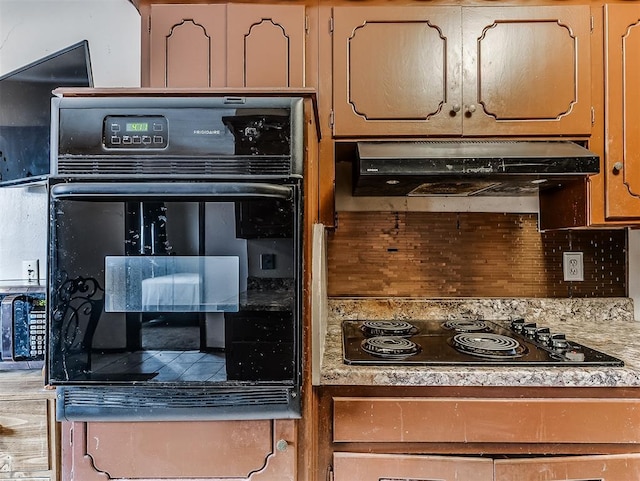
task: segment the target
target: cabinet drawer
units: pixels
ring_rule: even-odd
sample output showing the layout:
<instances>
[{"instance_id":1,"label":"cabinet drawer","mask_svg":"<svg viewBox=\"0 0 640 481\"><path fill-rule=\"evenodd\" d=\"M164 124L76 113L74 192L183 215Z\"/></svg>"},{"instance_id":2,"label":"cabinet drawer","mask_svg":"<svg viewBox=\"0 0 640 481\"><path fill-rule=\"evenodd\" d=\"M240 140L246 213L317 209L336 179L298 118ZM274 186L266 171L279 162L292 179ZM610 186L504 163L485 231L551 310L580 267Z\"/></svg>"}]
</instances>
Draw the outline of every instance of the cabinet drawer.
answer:
<instances>
[{"instance_id":1,"label":"cabinet drawer","mask_svg":"<svg viewBox=\"0 0 640 481\"><path fill-rule=\"evenodd\" d=\"M368 398L333 397L333 442L441 442L548 443L640 443L640 401L631 399L504 399L432 398Z\"/></svg>"},{"instance_id":2,"label":"cabinet drawer","mask_svg":"<svg viewBox=\"0 0 640 481\"><path fill-rule=\"evenodd\" d=\"M493 461L489 459L471 458L447 456L402 455L351 453L335 453L333 459L334 481L402 481L406 480L417 481L441 480L446 481L493 481Z\"/></svg>"},{"instance_id":3,"label":"cabinet drawer","mask_svg":"<svg viewBox=\"0 0 640 481\"><path fill-rule=\"evenodd\" d=\"M494 465L495 472L494 481L537 481L560 480L589 480L624 481L640 479L640 454L623 454L617 455L581 456L573 457L556 457L525 459L511 459L495 460Z\"/></svg>"},{"instance_id":4,"label":"cabinet drawer","mask_svg":"<svg viewBox=\"0 0 640 481\"><path fill-rule=\"evenodd\" d=\"M48 447L47 400L22 400L18 401L0 401L0 472L27 472L46 471L50 469Z\"/></svg>"}]
</instances>

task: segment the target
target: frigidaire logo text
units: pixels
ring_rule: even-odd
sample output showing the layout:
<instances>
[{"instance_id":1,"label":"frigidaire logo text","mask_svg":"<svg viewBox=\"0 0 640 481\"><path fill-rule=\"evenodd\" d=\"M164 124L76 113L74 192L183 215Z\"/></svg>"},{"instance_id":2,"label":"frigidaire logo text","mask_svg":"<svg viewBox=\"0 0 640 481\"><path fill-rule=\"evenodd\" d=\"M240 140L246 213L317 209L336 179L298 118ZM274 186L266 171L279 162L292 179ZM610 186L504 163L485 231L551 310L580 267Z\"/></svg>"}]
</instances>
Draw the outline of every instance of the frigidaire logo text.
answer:
<instances>
[{"instance_id":1,"label":"frigidaire logo text","mask_svg":"<svg viewBox=\"0 0 640 481\"><path fill-rule=\"evenodd\" d=\"M221 130L217 129L196 129L192 132L196 135L221 135Z\"/></svg>"}]
</instances>

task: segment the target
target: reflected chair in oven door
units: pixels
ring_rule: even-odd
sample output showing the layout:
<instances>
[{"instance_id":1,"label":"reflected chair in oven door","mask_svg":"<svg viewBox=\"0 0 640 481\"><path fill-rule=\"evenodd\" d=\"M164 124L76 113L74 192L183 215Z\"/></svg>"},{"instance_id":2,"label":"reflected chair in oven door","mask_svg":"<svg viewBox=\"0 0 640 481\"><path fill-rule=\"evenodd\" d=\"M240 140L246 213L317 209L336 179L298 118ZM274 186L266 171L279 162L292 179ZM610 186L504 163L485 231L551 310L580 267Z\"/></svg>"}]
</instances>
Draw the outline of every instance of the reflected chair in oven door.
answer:
<instances>
[{"instance_id":1,"label":"reflected chair in oven door","mask_svg":"<svg viewBox=\"0 0 640 481\"><path fill-rule=\"evenodd\" d=\"M67 379L76 379L82 374L88 374L91 369L91 358L92 342L104 305L104 290L95 278L79 277L64 280L59 286L55 293L54 306L51 322L55 324L56 328L50 330L50 335L59 337L52 339L51 345L57 345L56 356L50 361L58 365L57 372L64 372Z\"/></svg>"}]
</instances>

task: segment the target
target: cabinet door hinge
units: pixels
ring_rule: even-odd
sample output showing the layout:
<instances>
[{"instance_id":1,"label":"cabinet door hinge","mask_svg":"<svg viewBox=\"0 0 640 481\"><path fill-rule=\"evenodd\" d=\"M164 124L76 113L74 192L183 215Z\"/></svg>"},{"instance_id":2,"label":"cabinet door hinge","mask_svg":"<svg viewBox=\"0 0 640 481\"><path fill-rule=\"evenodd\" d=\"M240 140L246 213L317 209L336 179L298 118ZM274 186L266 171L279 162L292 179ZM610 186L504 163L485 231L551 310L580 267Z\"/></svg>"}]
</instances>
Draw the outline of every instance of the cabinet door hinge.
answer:
<instances>
[{"instance_id":1,"label":"cabinet door hinge","mask_svg":"<svg viewBox=\"0 0 640 481\"><path fill-rule=\"evenodd\" d=\"M332 17L330 17L329 22L329 30L330 34L333 34L334 28L334 18Z\"/></svg>"},{"instance_id":2,"label":"cabinet door hinge","mask_svg":"<svg viewBox=\"0 0 640 481\"><path fill-rule=\"evenodd\" d=\"M591 110L591 124L592 126L595 125L596 120L595 115L595 109L592 105Z\"/></svg>"},{"instance_id":3,"label":"cabinet door hinge","mask_svg":"<svg viewBox=\"0 0 640 481\"><path fill-rule=\"evenodd\" d=\"M329 126L332 130L334 126L334 121L335 115L333 110L332 109L329 115Z\"/></svg>"},{"instance_id":4,"label":"cabinet door hinge","mask_svg":"<svg viewBox=\"0 0 640 481\"><path fill-rule=\"evenodd\" d=\"M331 465L330 464L327 468L327 470L326 481L334 481L334 476L333 469Z\"/></svg>"},{"instance_id":5,"label":"cabinet door hinge","mask_svg":"<svg viewBox=\"0 0 640 481\"><path fill-rule=\"evenodd\" d=\"M310 27L309 16L307 15L305 15L305 27L304 25L306 35L309 35Z\"/></svg>"},{"instance_id":6,"label":"cabinet door hinge","mask_svg":"<svg viewBox=\"0 0 640 481\"><path fill-rule=\"evenodd\" d=\"M593 16L591 16L590 19L590 33L593 33L595 24L595 21Z\"/></svg>"}]
</instances>

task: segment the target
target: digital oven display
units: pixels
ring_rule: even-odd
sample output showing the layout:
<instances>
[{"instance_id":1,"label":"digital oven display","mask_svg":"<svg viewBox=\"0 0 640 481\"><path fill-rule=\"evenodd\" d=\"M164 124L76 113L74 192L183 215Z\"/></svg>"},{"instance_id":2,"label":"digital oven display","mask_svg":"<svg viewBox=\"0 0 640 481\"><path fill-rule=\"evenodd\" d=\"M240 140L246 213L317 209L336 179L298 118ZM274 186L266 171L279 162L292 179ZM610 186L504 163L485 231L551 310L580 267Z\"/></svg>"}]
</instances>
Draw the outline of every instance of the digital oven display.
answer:
<instances>
[{"instance_id":1,"label":"digital oven display","mask_svg":"<svg viewBox=\"0 0 640 481\"><path fill-rule=\"evenodd\" d=\"M127 132L149 132L149 123L147 122L131 122L125 124L125 128Z\"/></svg>"},{"instance_id":2,"label":"digital oven display","mask_svg":"<svg viewBox=\"0 0 640 481\"><path fill-rule=\"evenodd\" d=\"M163 116L152 115L154 116L109 116L105 117L103 132L103 140L104 146L108 149L152 149L156 150L161 149L165 149L168 145L168 124L167 119Z\"/></svg>"}]
</instances>

